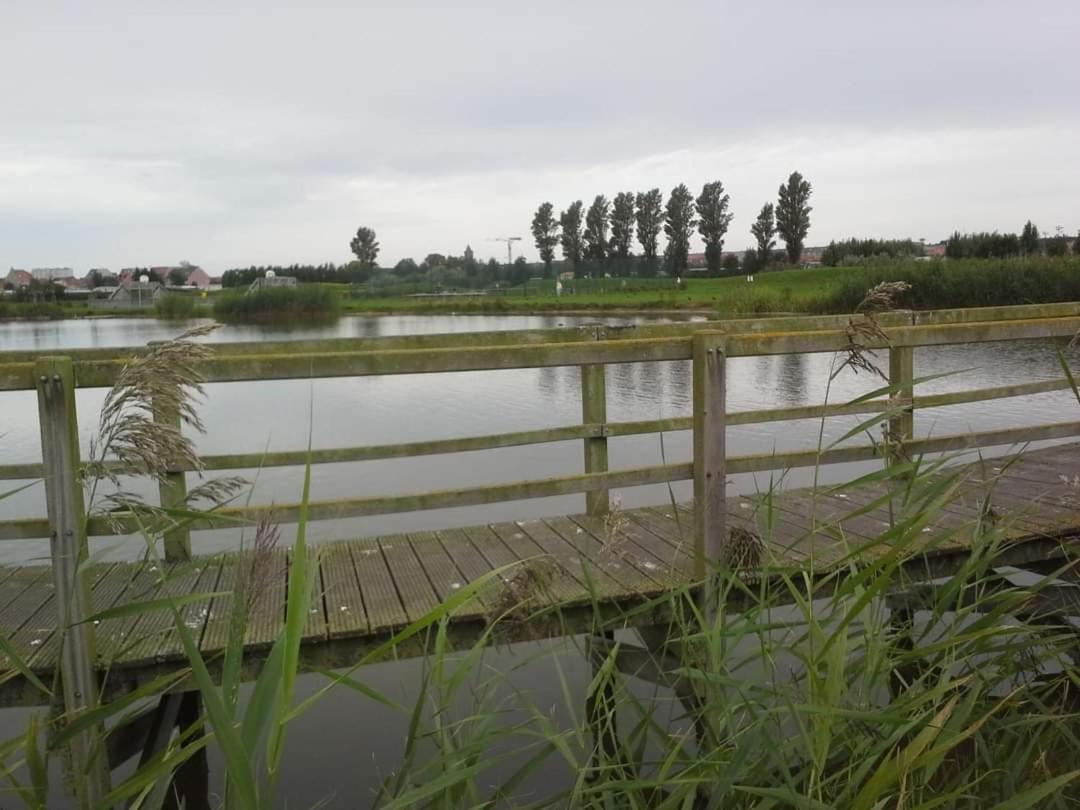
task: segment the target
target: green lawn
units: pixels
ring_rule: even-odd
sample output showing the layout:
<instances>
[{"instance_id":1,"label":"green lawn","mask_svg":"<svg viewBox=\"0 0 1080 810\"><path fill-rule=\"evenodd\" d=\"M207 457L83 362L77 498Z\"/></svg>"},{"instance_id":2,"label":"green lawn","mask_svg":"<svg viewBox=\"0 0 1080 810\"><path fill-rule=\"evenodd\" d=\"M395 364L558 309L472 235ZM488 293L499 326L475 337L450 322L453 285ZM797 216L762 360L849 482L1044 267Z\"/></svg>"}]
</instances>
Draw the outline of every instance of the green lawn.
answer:
<instances>
[{"instance_id":1,"label":"green lawn","mask_svg":"<svg viewBox=\"0 0 1080 810\"><path fill-rule=\"evenodd\" d=\"M535 290L527 297L518 290L510 290L507 295L447 298L375 297L356 297L345 300L345 310L361 312L423 311L488 312L513 311L548 311L586 309L677 309L718 311L736 314L809 311L819 311L823 300L829 298L844 275L852 272L852 268L809 268L760 273L752 284L742 276L713 279L688 279L684 289L654 289L635 291L587 292L570 293L573 282L567 282L563 296L536 294Z\"/></svg>"}]
</instances>

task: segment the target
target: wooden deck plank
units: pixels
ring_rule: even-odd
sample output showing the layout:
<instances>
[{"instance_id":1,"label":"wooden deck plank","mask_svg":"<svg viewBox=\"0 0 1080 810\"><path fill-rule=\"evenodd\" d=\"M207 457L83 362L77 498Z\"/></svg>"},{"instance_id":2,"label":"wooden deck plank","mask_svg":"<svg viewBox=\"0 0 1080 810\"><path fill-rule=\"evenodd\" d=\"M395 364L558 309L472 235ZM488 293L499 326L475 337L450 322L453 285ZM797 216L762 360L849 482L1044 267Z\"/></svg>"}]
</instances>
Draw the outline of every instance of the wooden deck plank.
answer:
<instances>
[{"instance_id":1,"label":"wooden deck plank","mask_svg":"<svg viewBox=\"0 0 1080 810\"><path fill-rule=\"evenodd\" d=\"M468 583L506 565L507 576L457 612L454 618L474 618L524 602L539 609L555 604L580 605L596 599L608 603L649 596L690 582L694 522L691 504L664 505L624 511L611 520L579 515L329 543L321 547L311 614L305 619L305 639L310 643L385 633L417 620ZM950 554L971 542L973 527L987 494L1009 537L1020 541L1080 531L1080 487L1072 481L1080 472L1080 443L1030 452L1011 465L1006 458L987 459L960 469L956 497L936 510L911 550ZM764 494L728 498L729 525L768 536L770 548L780 562L828 568L850 552L871 555L889 550L875 541L890 527L893 509L908 520L922 509L921 501L902 502L903 490L896 488L895 498L882 503L886 482L842 490L778 490L771 510ZM158 588L163 572L146 563L117 563L91 568L91 589L95 610L170 594L234 589L239 571L251 565L252 557L233 554L196 564L192 570L170 565L164 591ZM59 645L51 573L46 566L0 568L0 628L37 671L44 672L56 662ZM97 628L100 664L129 670L183 657L170 614L164 612L107 620ZM288 577L288 551L275 550L256 578L258 591L245 632L248 650L263 648L276 638L284 622ZM232 593L182 608L205 653L222 649L227 638Z\"/></svg>"},{"instance_id":2,"label":"wooden deck plank","mask_svg":"<svg viewBox=\"0 0 1080 810\"><path fill-rule=\"evenodd\" d=\"M26 662L30 663L41 656L42 650L48 647L53 636L58 631L59 617L56 612L55 589L51 589L49 597L16 633L7 636L15 652ZM92 594L94 588L109 572L115 564L105 564L91 567L88 573L88 582Z\"/></svg>"},{"instance_id":3,"label":"wooden deck plank","mask_svg":"<svg viewBox=\"0 0 1080 810\"><path fill-rule=\"evenodd\" d=\"M460 529L452 529L435 532L436 537L461 577L463 582L472 583L494 570L494 566L477 548L471 541L466 532ZM491 597L497 586L494 582L477 594L477 599L482 607L488 603L486 597Z\"/></svg>"},{"instance_id":4,"label":"wooden deck plank","mask_svg":"<svg viewBox=\"0 0 1080 810\"><path fill-rule=\"evenodd\" d=\"M53 596L55 589L54 580L48 568L32 570L27 569L25 574L20 572L11 580L13 597L6 600L0 615L0 630L7 638L17 632L38 609Z\"/></svg>"},{"instance_id":5,"label":"wooden deck plank","mask_svg":"<svg viewBox=\"0 0 1080 810\"><path fill-rule=\"evenodd\" d=\"M316 567L313 573L309 605L301 639L305 642L328 639L328 624L324 600L325 588L319 558L321 548L309 548L308 552L309 564ZM293 549L289 548L289 580L286 587L291 587L291 581L293 569Z\"/></svg>"},{"instance_id":6,"label":"wooden deck plank","mask_svg":"<svg viewBox=\"0 0 1080 810\"><path fill-rule=\"evenodd\" d=\"M444 602L451 597L467 583L467 578L463 575L447 552L439 538L434 532L415 532L408 535L409 542L419 564L426 574L440 602ZM456 609L453 615L457 617L479 617L485 614L484 605L473 597Z\"/></svg>"},{"instance_id":7,"label":"wooden deck plank","mask_svg":"<svg viewBox=\"0 0 1080 810\"><path fill-rule=\"evenodd\" d=\"M128 643L120 654L111 659L112 663L124 666L148 665L157 661L163 654L168 632L175 631L174 617L170 610L162 609L141 615L129 631ZM154 598L178 597L194 592L203 568L191 562L167 566L164 583L154 594Z\"/></svg>"},{"instance_id":8,"label":"wooden deck plank","mask_svg":"<svg viewBox=\"0 0 1080 810\"><path fill-rule=\"evenodd\" d=\"M398 534L379 538L378 542L410 622L416 622L439 604L439 599L414 553L406 535Z\"/></svg>"},{"instance_id":9,"label":"wooden deck plank","mask_svg":"<svg viewBox=\"0 0 1080 810\"><path fill-rule=\"evenodd\" d=\"M252 596L245 637L245 645L254 649L269 647L277 638L284 624L287 593L288 555L286 548L275 548L268 553L263 563L256 565L250 584Z\"/></svg>"},{"instance_id":10,"label":"wooden deck plank","mask_svg":"<svg viewBox=\"0 0 1080 810\"><path fill-rule=\"evenodd\" d=\"M477 527L467 527L460 530L473 546L493 568L501 568L512 565L521 559L501 538L490 526L479 526Z\"/></svg>"},{"instance_id":11,"label":"wooden deck plank","mask_svg":"<svg viewBox=\"0 0 1080 810\"><path fill-rule=\"evenodd\" d=\"M364 604L371 632L379 632L406 626L410 621L385 560L378 541L374 539L352 542L348 544Z\"/></svg>"},{"instance_id":12,"label":"wooden deck plank","mask_svg":"<svg viewBox=\"0 0 1080 810\"><path fill-rule=\"evenodd\" d=\"M567 517L554 517L543 521L547 526L581 551L592 563L615 581L625 592L655 595L663 589L664 577L650 573L648 568L636 565L632 556L619 554L617 546L617 532L612 521L602 522L596 533Z\"/></svg>"},{"instance_id":13,"label":"wooden deck plank","mask_svg":"<svg viewBox=\"0 0 1080 810\"><path fill-rule=\"evenodd\" d=\"M516 523L520 530L525 533L555 561L585 587L591 599L610 599L632 594L631 590L612 577L578 544L567 540L548 526L543 520L535 519Z\"/></svg>"},{"instance_id":14,"label":"wooden deck plank","mask_svg":"<svg viewBox=\"0 0 1080 810\"><path fill-rule=\"evenodd\" d=\"M692 561L689 556L673 548L655 535L646 530L627 516L623 516L615 525L610 552L633 563L637 568L646 570L664 586L675 587L684 583L691 574ZM578 515L571 518L578 525L596 535L611 530L602 518L585 515Z\"/></svg>"},{"instance_id":15,"label":"wooden deck plank","mask_svg":"<svg viewBox=\"0 0 1080 810\"><path fill-rule=\"evenodd\" d=\"M52 582L51 572L48 567L35 566L31 567L16 567L9 569L8 575L0 585L0 611L6 611L7 607L29 589L37 587L46 582ZM3 613L0 613L0 621L3 621Z\"/></svg>"},{"instance_id":16,"label":"wooden deck plank","mask_svg":"<svg viewBox=\"0 0 1080 810\"><path fill-rule=\"evenodd\" d=\"M239 586L246 566L250 566L250 562L234 553L220 556L219 563L220 569L215 590L222 594L213 598L208 611L200 645L203 654L210 654L223 650L228 644L235 592Z\"/></svg>"},{"instance_id":17,"label":"wooden deck plank","mask_svg":"<svg viewBox=\"0 0 1080 810\"><path fill-rule=\"evenodd\" d=\"M543 572L539 583L545 599L554 602L564 602L568 604L578 604L589 601L589 592L580 577L580 566L576 556L571 560L568 554L554 555L539 545L522 528L518 523L499 523L489 525L490 530L510 549L522 566L515 566L509 578L516 582L528 576L524 573L525 569ZM560 539L558 548L564 545Z\"/></svg>"},{"instance_id":18,"label":"wooden deck plank","mask_svg":"<svg viewBox=\"0 0 1080 810\"><path fill-rule=\"evenodd\" d=\"M181 608L181 617L197 645L201 647L209 619L213 598L188 604ZM220 557L203 558L198 579L191 589L191 593L211 593L218 590L222 567L222 561ZM161 659L177 659L186 658L184 648L174 623L163 635L158 654Z\"/></svg>"},{"instance_id":19,"label":"wooden deck plank","mask_svg":"<svg viewBox=\"0 0 1080 810\"><path fill-rule=\"evenodd\" d=\"M321 546L320 563L324 592L324 602L329 638L346 638L364 634L370 629L357 575L348 543L332 542Z\"/></svg>"},{"instance_id":20,"label":"wooden deck plank","mask_svg":"<svg viewBox=\"0 0 1080 810\"><path fill-rule=\"evenodd\" d=\"M132 635L132 631L142 616L136 614L103 620L95 629L95 640L98 659L106 666L121 658L126 650L137 640ZM123 588L113 606L133 604L153 599L162 575L155 564L141 561L121 570L120 574L123 578Z\"/></svg>"}]
</instances>

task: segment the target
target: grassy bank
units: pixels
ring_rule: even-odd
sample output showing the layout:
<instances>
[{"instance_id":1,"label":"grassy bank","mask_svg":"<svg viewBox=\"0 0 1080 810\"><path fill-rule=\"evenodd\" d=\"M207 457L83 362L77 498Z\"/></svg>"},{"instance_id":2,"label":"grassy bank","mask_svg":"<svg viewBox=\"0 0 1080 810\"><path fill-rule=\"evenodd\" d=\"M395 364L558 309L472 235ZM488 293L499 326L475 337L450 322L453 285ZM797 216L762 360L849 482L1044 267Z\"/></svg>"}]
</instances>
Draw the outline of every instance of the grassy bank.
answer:
<instances>
[{"instance_id":1,"label":"grassy bank","mask_svg":"<svg viewBox=\"0 0 1080 810\"><path fill-rule=\"evenodd\" d=\"M753 284L742 276L714 279L688 279L684 289L657 289L554 295L516 295L451 298L351 298L342 302L347 312L536 312L626 310L685 310L737 315L788 313L837 314L851 311L869 288L882 280L911 282L914 291L901 305L924 309L1080 300L1080 258L1012 260L897 261L861 267L829 267L783 270L758 274Z\"/></svg>"},{"instance_id":2,"label":"grassy bank","mask_svg":"<svg viewBox=\"0 0 1080 810\"><path fill-rule=\"evenodd\" d=\"M214 317L222 321L245 322L269 322L324 319L336 316L341 309L342 297L324 285L303 285L295 287L266 288L252 292L232 292L220 294L213 300L212 311Z\"/></svg>"}]
</instances>

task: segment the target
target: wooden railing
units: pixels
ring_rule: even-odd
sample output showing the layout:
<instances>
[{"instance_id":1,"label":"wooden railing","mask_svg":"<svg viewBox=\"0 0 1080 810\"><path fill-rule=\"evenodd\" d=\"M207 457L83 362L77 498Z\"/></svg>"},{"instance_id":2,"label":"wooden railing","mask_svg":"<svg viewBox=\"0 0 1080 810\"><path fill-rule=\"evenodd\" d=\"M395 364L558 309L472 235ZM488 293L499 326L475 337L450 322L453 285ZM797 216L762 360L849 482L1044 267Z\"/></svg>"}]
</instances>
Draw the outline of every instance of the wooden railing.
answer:
<instances>
[{"instance_id":1,"label":"wooden railing","mask_svg":"<svg viewBox=\"0 0 1080 810\"><path fill-rule=\"evenodd\" d=\"M726 412L723 391L724 361L730 357L840 351L850 347L849 316L815 316L651 325L287 342L223 343L201 370L208 382L406 374L567 366L581 366L582 423L536 430L370 446L207 455L202 460L207 470L244 469L412 457L581 439L585 461L583 474L409 494L316 501L307 509L311 520L326 520L584 493L589 513L605 513L610 489L694 479L699 503L721 496L725 475L883 458L881 444L729 457L722 452L724 431L731 426L896 410L889 418L889 440L912 455L1080 435L1080 420L918 439L913 436L913 409L955 405L1067 389L1067 378L912 397L913 347L1074 336L1080 329L1080 303L1000 308L883 313L875 318L887 337L866 342L865 349L890 349L889 374L894 396L851 403ZM694 412L692 416L627 422L607 421L604 366L608 364L690 360L694 369ZM37 389L42 400L44 367L62 369L61 384L87 388L113 385L126 361L147 349L73 349L58 357L42 358L33 352L0 353L0 391ZM609 470L607 441L612 437L693 429L694 462ZM272 509L268 504L224 508L167 534L166 553L172 560L190 555L190 531L257 519ZM49 517L0 520L0 540L48 537L57 523L50 511ZM43 463L0 464L0 480L55 478L67 472L50 469L48 454ZM137 522L120 514L86 519L86 533L92 536L137 532ZM177 467L159 488L162 505L177 505L186 499L184 470ZM296 521L299 504L274 504L275 520ZM699 533L700 558L706 559L705 538L717 535L704 525ZM155 418L174 421L177 415L160 413ZM77 430L72 399L71 430ZM709 477L717 478L716 490L707 486ZM708 509L698 514L708 524Z\"/></svg>"}]
</instances>

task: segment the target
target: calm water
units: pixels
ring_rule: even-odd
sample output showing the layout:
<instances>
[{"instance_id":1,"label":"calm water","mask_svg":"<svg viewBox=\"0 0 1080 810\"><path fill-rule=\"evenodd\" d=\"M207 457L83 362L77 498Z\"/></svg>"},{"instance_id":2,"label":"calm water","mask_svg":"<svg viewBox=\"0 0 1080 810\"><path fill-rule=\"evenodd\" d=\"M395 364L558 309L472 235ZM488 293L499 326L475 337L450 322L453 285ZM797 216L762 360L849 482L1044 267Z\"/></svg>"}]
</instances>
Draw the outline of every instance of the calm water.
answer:
<instances>
[{"instance_id":1,"label":"calm water","mask_svg":"<svg viewBox=\"0 0 1080 810\"><path fill-rule=\"evenodd\" d=\"M208 431L197 443L203 453L303 449L310 429L314 448L421 440L568 425L582 419L577 368L551 369L210 385L202 412ZM350 692L319 703L293 729L285 784L292 805L309 806L334 790L332 806L359 807L396 763L407 720ZM571 474L582 471L581 443L568 442L417 459L326 465L313 469L314 499L390 494ZM917 388L927 393L1061 377L1053 343L1042 341L917 349L916 377L950 373ZM628 319L549 316L397 316L342 318L336 325L280 331L255 327L226 327L212 335L214 341L390 335L626 323ZM728 365L729 410L821 403L827 398L832 355L798 356L732 359ZM614 422L691 414L691 380L688 362L618 365L607 368L609 419ZM313 528L317 539L460 525L582 511L583 495L506 504L320 523ZM177 325L141 319L0 324L0 350L135 345L175 335ZM923 436L1076 419L1080 409L1070 391L916 413L916 434ZM0 393L0 458L8 463L40 460L36 406L32 392ZM509 673L506 686L528 691L539 705L565 710L550 659L529 663L540 647L531 645L490 654L490 667ZM732 428L728 436L730 455L815 448L822 425L816 420ZM610 441L611 468L689 461L692 446L688 432L665 435L663 449L657 436L627 437ZM302 470L274 469L245 473L255 480L253 502L289 502L300 498ZM409 700L421 676L418 664L376 666L363 670L364 681ZM833 381L828 400L841 403L883 384L875 378L844 372ZM0 502L0 516L44 514L43 492L39 486ZM88 444L104 391L79 391L82 443ZM0 562L26 561L48 553L41 543L28 541L2 544ZM614 493L626 506L667 501L667 488L655 485ZM574 691L582 691L588 676L573 648L562 644L560 660ZM195 534L196 551L206 553L232 546L236 538L225 532ZM529 782L539 791L568 776L554 759ZM743 493L768 486L770 475L734 477L732 488ZM829 420L823 427L826 444L859 421L849 417ZM822 476L834 480L873 468L873 464L827 467ZM95 550L111 547L110 556L129 556L133 546L113 539L94 541ZM22 728L22 713L11 712L0 723L13 733ZM785 485L806 484L812 471L796 469L787 476ZM674 486L677 498L689 497L689 483ZM308 677L303 688L313 691L321 682Z\"/></svg>"}]
</instances>

